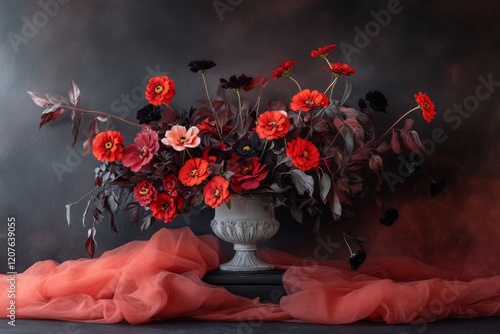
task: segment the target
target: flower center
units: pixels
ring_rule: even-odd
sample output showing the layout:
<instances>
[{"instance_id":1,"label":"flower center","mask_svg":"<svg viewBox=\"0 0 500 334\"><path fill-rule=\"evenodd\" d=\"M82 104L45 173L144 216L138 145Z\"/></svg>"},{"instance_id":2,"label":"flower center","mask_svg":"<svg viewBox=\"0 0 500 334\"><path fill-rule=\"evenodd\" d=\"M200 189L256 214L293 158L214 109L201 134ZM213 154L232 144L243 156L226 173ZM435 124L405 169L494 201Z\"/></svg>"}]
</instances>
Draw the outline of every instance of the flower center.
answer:
<instances>
[{"instance_id":1,"label":"flower center","mask_svg":"<svg viewBox=\"0 0 500 334\"><path fill-rule=\"evenodd\" d=\"M305 100L305 104L309 107L315 106L314 105L314 101L310 99L306 101Z\"/></svg>"},{"instance_id":2,"label":"flower center","mask_svg":"<svg viewBox=\"0 0 500 334\"><path fill-rule=\"evenodd\" d=\"M180 137L179 142L180 143L182 144L186 142L188 140L184 137Z\"/></svg>"},{"instance_id":3,"label":"flower center","mask_svg":"<svg viewBox=\"0 0 500 334\"><path fill-rule=\"evenodd\" d=\"M161 86L157 86L157 88L156 86L154 90L155 92L155 93L159 94L163 91L163 87Z\"/></svg>"},{"instance_id":4,"label":"flower center","mask_svg":"<svg viewBox=\"0 0 500 334\"><path fill-rule=\"evenodd\" d=\"M214 196L219 197L220 195L220 190L219 189L215 189L214 194Z\"/></svg>"},{"instance_id":5,"label":"flower center","mask_svg":"<svg viewBox=\"0 0 500 334\"><path fill-rule=\"evenodd\" d=\"M308 152L307 151L303 151L302 154L303 157L307 159L308 157Z\"/></svg>"},{"instance_id":6,"label":"flower center","mask_svg":"<svg viewBox=\"0 0 500 334\"><path fill-rule=\"evenodd\" d=\"M422 104L424 105L424 108L428 108L429 106L429 104L427 103Z\"/></svg>"},{"instance_id":7,"label":"flower center","mask_svg":"<svg viewBox=\"0 0 500 334\"><path fill-rule=\"evenodd\" d=\"M146 146L143 146L141 149L140 154L139 152L139 156L142 160L146 154L147 149Z\"/></svg>"},{"instance_id":8,"label":"flower center","mask_svg":"<svg viewBox=\"0 0 500 334\"><path fill-rule=\"evenodd\" d=\"M141 195L147 195L149 193L149 189L145 187L142 187L139 192Z\"/></svg>"},{"instance_id":9,"label":"flower center","mask_svg":"<svg viewBox=\"0 0 500 334\"><path fill-rule=\"evenodd\" d=\"M243 147L243 151L250 151L251 147L247 145Z\"/></svg>"},{"instance_id":10,"label":"flower center","mask_svg":"<svg viewBox=\"0 0 500 334\"><path fill-rule=\"evenodd\" d=\"M190 173L191 176L193 177L197 174L198 170L197 169L193 169Z\"/></svg>"},{"instance_id":11,"label":"flower center","mask_svg":"<svg viewBox=\"0 0 500 334\"><path fill-rule=\"evenodd\" d=\"M276 126L276 121L272 121L268 123L268 126L272 128Z\"/></svg>"},{"instance_id":12,"label":"flower center","mask_svg":"<svg viewBox=\"0 0 500 334\"><path fill-rule=\"evenodd\" d=\"M105 143L105 148L107 149L111 149L113 147L113 143L110 141L109 141Z\"/></svg>"}]
</instances>

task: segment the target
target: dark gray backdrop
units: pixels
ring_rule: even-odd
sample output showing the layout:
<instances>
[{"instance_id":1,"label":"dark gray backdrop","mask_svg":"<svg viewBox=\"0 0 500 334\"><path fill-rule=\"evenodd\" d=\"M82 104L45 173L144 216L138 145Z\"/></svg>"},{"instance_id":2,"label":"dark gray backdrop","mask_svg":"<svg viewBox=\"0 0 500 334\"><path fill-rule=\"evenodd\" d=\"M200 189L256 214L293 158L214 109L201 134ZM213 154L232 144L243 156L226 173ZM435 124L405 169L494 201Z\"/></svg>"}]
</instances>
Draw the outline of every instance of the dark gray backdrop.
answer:
<instances>
[{"instance_id":1,"label":"dark gray backdrop","mask_svg":"<svg viewBox=\"0 0 500 334\"><path fill-rule=\"evenodd\" d=\"M434 199L429 196L425 179L409 180L395 194L387 192L390 203L400 209L401 219L390 230L378 224L379 211L364 202L359 217L346 225L348 231L368 236L366 247L370 255L407 255L444 267L480 275L500 272L498 261L500 229L499 198L499 84L484 85L485 80L499 82L499 6L496 1L432 1L279 1L275 0L157 1L78 1L58 0L24 1L2 0L0 4L0 97L1 105L0 140L0 247L5 248L8 217L15 217L17 225L17 270L21 271L37 260L52 259L59 261L86 256L83 245L87 230L79 221L84 204L72 208L73 227L66 226L64 205L92 189L93 170L98 164L91 155L81 159L70 145L71 129L68 115L38 131L40 109L33 104L26 91L66 93L71 80L75 80L82 90L80 106L109 112L133 120L138 107L145 103L142 93L146 77L162 73L170 75L177 83L177 94L172 105L177 108L189 108L203 93L201 82L187 68L188 61L204 58L214 59L218 65L206 74L215 85L219 78L242 73L266 76L284 60L292 59L298 62L293 74L305 86L323 87L327 78L317 76L323 64L309 56L309 50L331 43L342 44L333 54L335 60L351 64L358 72L348 80L354 85L352 105L369 90L382 90L390 100L389 115L380 115L377 128L381 131L400 114L414 105L413 93L424 90L434 99L438 116L429 126L416 114L416 125L423 139L431 137L433 129L441 128L447 137L426 155L425 168L431 174L448 182L446 191ZM311 226L291 222L285 211L280 211L282 226L278 235L266 245L311 257L321 244L311 233ZM97 255L133 239L146 239L163 224L158 223L148 233L140 233L137 226L129 226L126 216L119 219L119 235L104 226L99 227ZM200 216L180 217L171 227L190 225L196 233L209 233L208 221L213 213L206 211ZM270 83L264 99L289 99L294 84L282 80ZM333 258L348 258L345 248L331 249ZM334 225L323 234L338 241L338 230ZM134 129L124 130L132 141ZM452 109L465 104L462 114ZM6 261L2 250L1 267L5 268ZM390 18L379 13L391 11ZM363 38L359 31L369 34Z\"/></svg>"}]
</instances>

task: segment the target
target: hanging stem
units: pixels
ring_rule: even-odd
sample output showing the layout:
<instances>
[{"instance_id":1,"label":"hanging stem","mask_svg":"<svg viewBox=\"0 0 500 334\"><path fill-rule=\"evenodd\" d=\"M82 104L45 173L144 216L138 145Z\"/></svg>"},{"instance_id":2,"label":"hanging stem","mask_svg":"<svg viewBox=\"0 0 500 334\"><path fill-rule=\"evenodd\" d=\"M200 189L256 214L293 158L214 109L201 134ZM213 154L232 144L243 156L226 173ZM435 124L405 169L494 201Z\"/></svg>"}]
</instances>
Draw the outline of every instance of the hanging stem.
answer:
<instances>
[{"instance_id":1,"label":"hanging stem","mask_svg":"<svg viewBox=\"0 0 500 334\"><path fill-rule=\"evenodd\" d=\"M397 124L398 123L404 118L412 112L420 108L419 106L416 107L408 111L404 114L390 127L388 129L379 139L379 141L389 133Z\"/></svg>"},{"instance_id":2,"label":"hanging stem","mask_svg":"<svg viewBox=\"0 0 500 334\"><path fill-rule=\"evenodd\" d=\"M96 186L96 187L81 197L81 198L74 202L70 203L66 204L70 206L77 204L78 203L86 197L90 195L97 190L100 186Z\"/></svg>"},{"instance_id":3,"label":"hanging stem","mask_svg":"<svg viewBox=\"0 0 500 334\"><path fill-rule=\"evenodd\" d=\"M141 125L131 122L127 120L114 115L103 112L91 110L82 109L74 107L69 106L65 108L67 108L71 110L74 110L79 111L85 113L89 113L101 115L108 117L117 119L128 124L136 126L141 127Z\"/></svg>"}]
</instances>

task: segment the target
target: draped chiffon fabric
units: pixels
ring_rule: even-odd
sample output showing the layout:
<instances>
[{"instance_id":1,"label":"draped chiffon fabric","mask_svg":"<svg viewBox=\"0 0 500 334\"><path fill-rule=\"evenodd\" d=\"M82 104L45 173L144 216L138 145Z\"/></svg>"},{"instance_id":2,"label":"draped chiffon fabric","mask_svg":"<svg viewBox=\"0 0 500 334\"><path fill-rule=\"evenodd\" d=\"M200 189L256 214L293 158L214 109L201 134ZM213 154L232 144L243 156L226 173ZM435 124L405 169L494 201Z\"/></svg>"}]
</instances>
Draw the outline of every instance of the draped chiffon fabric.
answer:
<instances>
[{"instance_id":1,"label":"draped chiffon fabric","mask_svg":"<svg viewBox=\"0 0 500 334\"><path fill-rule=\"evenodd\" d=\"M84 322L107 323L127 322L133 324L176 318L227 321L297 321L328 324L346 324L365 319L392 324L429 322L447 317L483 317L500 315L500 276L468 280L455 273L428 266L414 259L401 257L372 258L355 273L344 263L339 261L313 262L275 250L260 250L261 258L286 271L283 280L287 295L282 297L279 305L264 303L234 295L223 288L206 284L201 280L207 272L217 268L223 256L217 239L213 236L195 236L188 227L177 229L162 228L147 241L135 241L103 254L100 258L69 261L59 264L53 261L39 261L24 272L16 275L16 318L49 319ZM0 307L5 310L11 300L8 296L9 283L5 274L0 281Z\"/></svg>"}]
</instances>

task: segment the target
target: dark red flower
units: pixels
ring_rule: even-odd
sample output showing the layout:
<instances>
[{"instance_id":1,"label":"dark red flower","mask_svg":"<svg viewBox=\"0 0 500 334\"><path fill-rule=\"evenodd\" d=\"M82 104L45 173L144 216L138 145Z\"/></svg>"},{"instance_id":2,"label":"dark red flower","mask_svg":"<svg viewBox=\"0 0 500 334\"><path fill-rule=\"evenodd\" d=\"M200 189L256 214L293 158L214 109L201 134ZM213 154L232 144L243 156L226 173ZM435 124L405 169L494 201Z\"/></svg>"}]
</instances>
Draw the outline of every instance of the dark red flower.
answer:
<instances>
[{"instance_id":1,"label":"dark red flower","mask_svg":"<svg viewBox=\"0 0 500 334\"><path fill-rule=\"evenodd\" d=\"M146 88L146 99L153 105L160 105L163 103L169 104L175 94L175 83L167 76L158 76L150 78L149 82Z\"/></svg>"},{"instance_id":2,"label":"dark red flower","mask_svg":"<svg viewBox=\"0 0 500 334\"><path fill-rule=\"evenodd\" d=\"M288 143L286 151L286 155L291 158L292 162L295 166L303 171L306 171L316 167L319 165L320 154L319 151L313 143L307 140L301 138L297 138Z\"/></svg>"},{"instance_id":3,"label":"dark red flower","mask_svg":"<svg viewBox=\"0 0 500 334\"><path fill-rule=\"evenodd\" d=\"M153 217L166 223L173 221L176 217L178 213L178 204L175 198L165 193L161 193L157 195L157 199L150 204L150 208L153 214Z\"/></svg>"},{"instance_id":4,"label":"dark red flower","mask_svg":"<svg viewBox=\"0 0 500 334\"><path fill-rule=\"evenodd\" d=\"M229 190L229 182L224 177L220 176L216 176L212 179L205 185L203 193L205 199L205 203L211 207L215 208L219 206L223 203L230 201L231 197Z\"/></svg>"},{"instance_id":5,"label":"dark red flower","mask_svg":"<svg viewBox=\"0 0 500 334\"><path fill-rule=\"evenodd\" d=\"M169 195L173 197L177 196L178 183L178 179L174 174L170 174L169 173L163 181L163 183L164 191Z\"/></svg>"},{"instance_id":6,"label":"dark red flower","mask_svg":"<svg viewBox=\"0 0 500 334\"><path fill-rule=\"evenodd\" d=\"M272 75L273 79L276 80L284 76L284 77L288 77L290 76L290 72L291 68L297 63L295 61L287 60L289 61L284 61L281 66L274 70L271 75Z\"/></svg>"},{"instance_id":7,"label":"dark red flower","mask_svg":"<svg viewBox=\"0 0 500 334\"><path fill-rule=\"evenodd\" d=\"M326 70L334 73L338 75L343 75L347 76L355 73L355 69L351 67L347 64L341 63L330 63L330 67L325 67Z\"/></svg>"},{"instance_id":8,"label":"dark red flower","mask_svg":"<svg viewBox=\"0 0 500 334\"><path fill-rule=\"evenodd\" d=\"M107 161L111 163L112 162L122 160L123 148L122 144L124 140L120 133L121 132L108 130L109 131L102 132L96 135L96 136L92 143L93 154L98 161L103 162Z\"/></svg>"},{"instance_id":9,"label":"dark red flower","mask_svg":"<svg viewBox=\"0 0 500 334\"><path fill-rule=\"evenodd\" d=\"M141 182L137 184L134 188L134 198L138 201L141 206L145 206L156 200L157 196L157 191L151 183L147 181L141 181Z\"/></svg>"},{"instance_id":10,"label":"dark red flower","mask_svg":"<svg viewBox=\"0 0 500 334\"><path fill-rule=\"evenodd\" d=\"M329 101L326 95L316 90L310 91L309 89L305 89L298 93L293 97L291 102L290 107L293 111L303 111L307 112L317 107L324 107L328 106Z\"/></svg>"},{"instance_id":11,"label":"dark red flower","mask_svg":"<svg viewBox=\"0 0 500 334\"><path fill-rule=\"evenodd\" d=\"M326 58L329 54L336 46L336 44L330 44L332 45L327 45L319 48L316 50L312 50L310 54L313 57L319 57Z\"/></svg>"},{"instance_id":12,"label":"dark red flower","mask_svg":"<svg viewBox=\"0 0 500 334\"><path fill-rule=\"evenodd\" d=\"M414 97L420 108L422 110L424 119L428 122L431 122L434 118L436 114L435 109L434 111L435 106L427 94L420 92L418 94L414 94Z\"/></svg>"},{"instance_id":13,"label":"dark red flower","mask_svg":"<svg viewBox=\"0 0 500 334\"><path fill-rule=\"evenodd\" d=\"M257 126L255 130L260 139L264 139L271 140L283 137L287 134L290 127L290 121L288 116L285 111L280 111L272 110L264 112L260 115L257 122Z\"/></svg>"},{"instance_id":14,"label":"dark red flower","mask_svg":"<svg viewBox=\"0 0 500 334\"><path fill-rule=\"evenodd\" d=\"M263 76L259 75L251 80L248 85L247 85L242 88L246 91L249 91L259 86L262 87L266 87L268 84L269 80Z\"/></svg>"},{"instance_id":15,"label":"dark red flower","mask_svg":"<svg viewBox=\"0 0 500 334\"><path fill-rule=\"evenodd\" d=\"M261 164L259 158L257 157L248 158L244 159L240 159L233 155L230 165L228 166L228 170L234 172L230 179L230 183L231 189L237 193L240 193L244 190L250 190L255 189L259 187L261 181L265 179L269 172L266 168L266 164Z\"/></svg>"}]
</instances>

